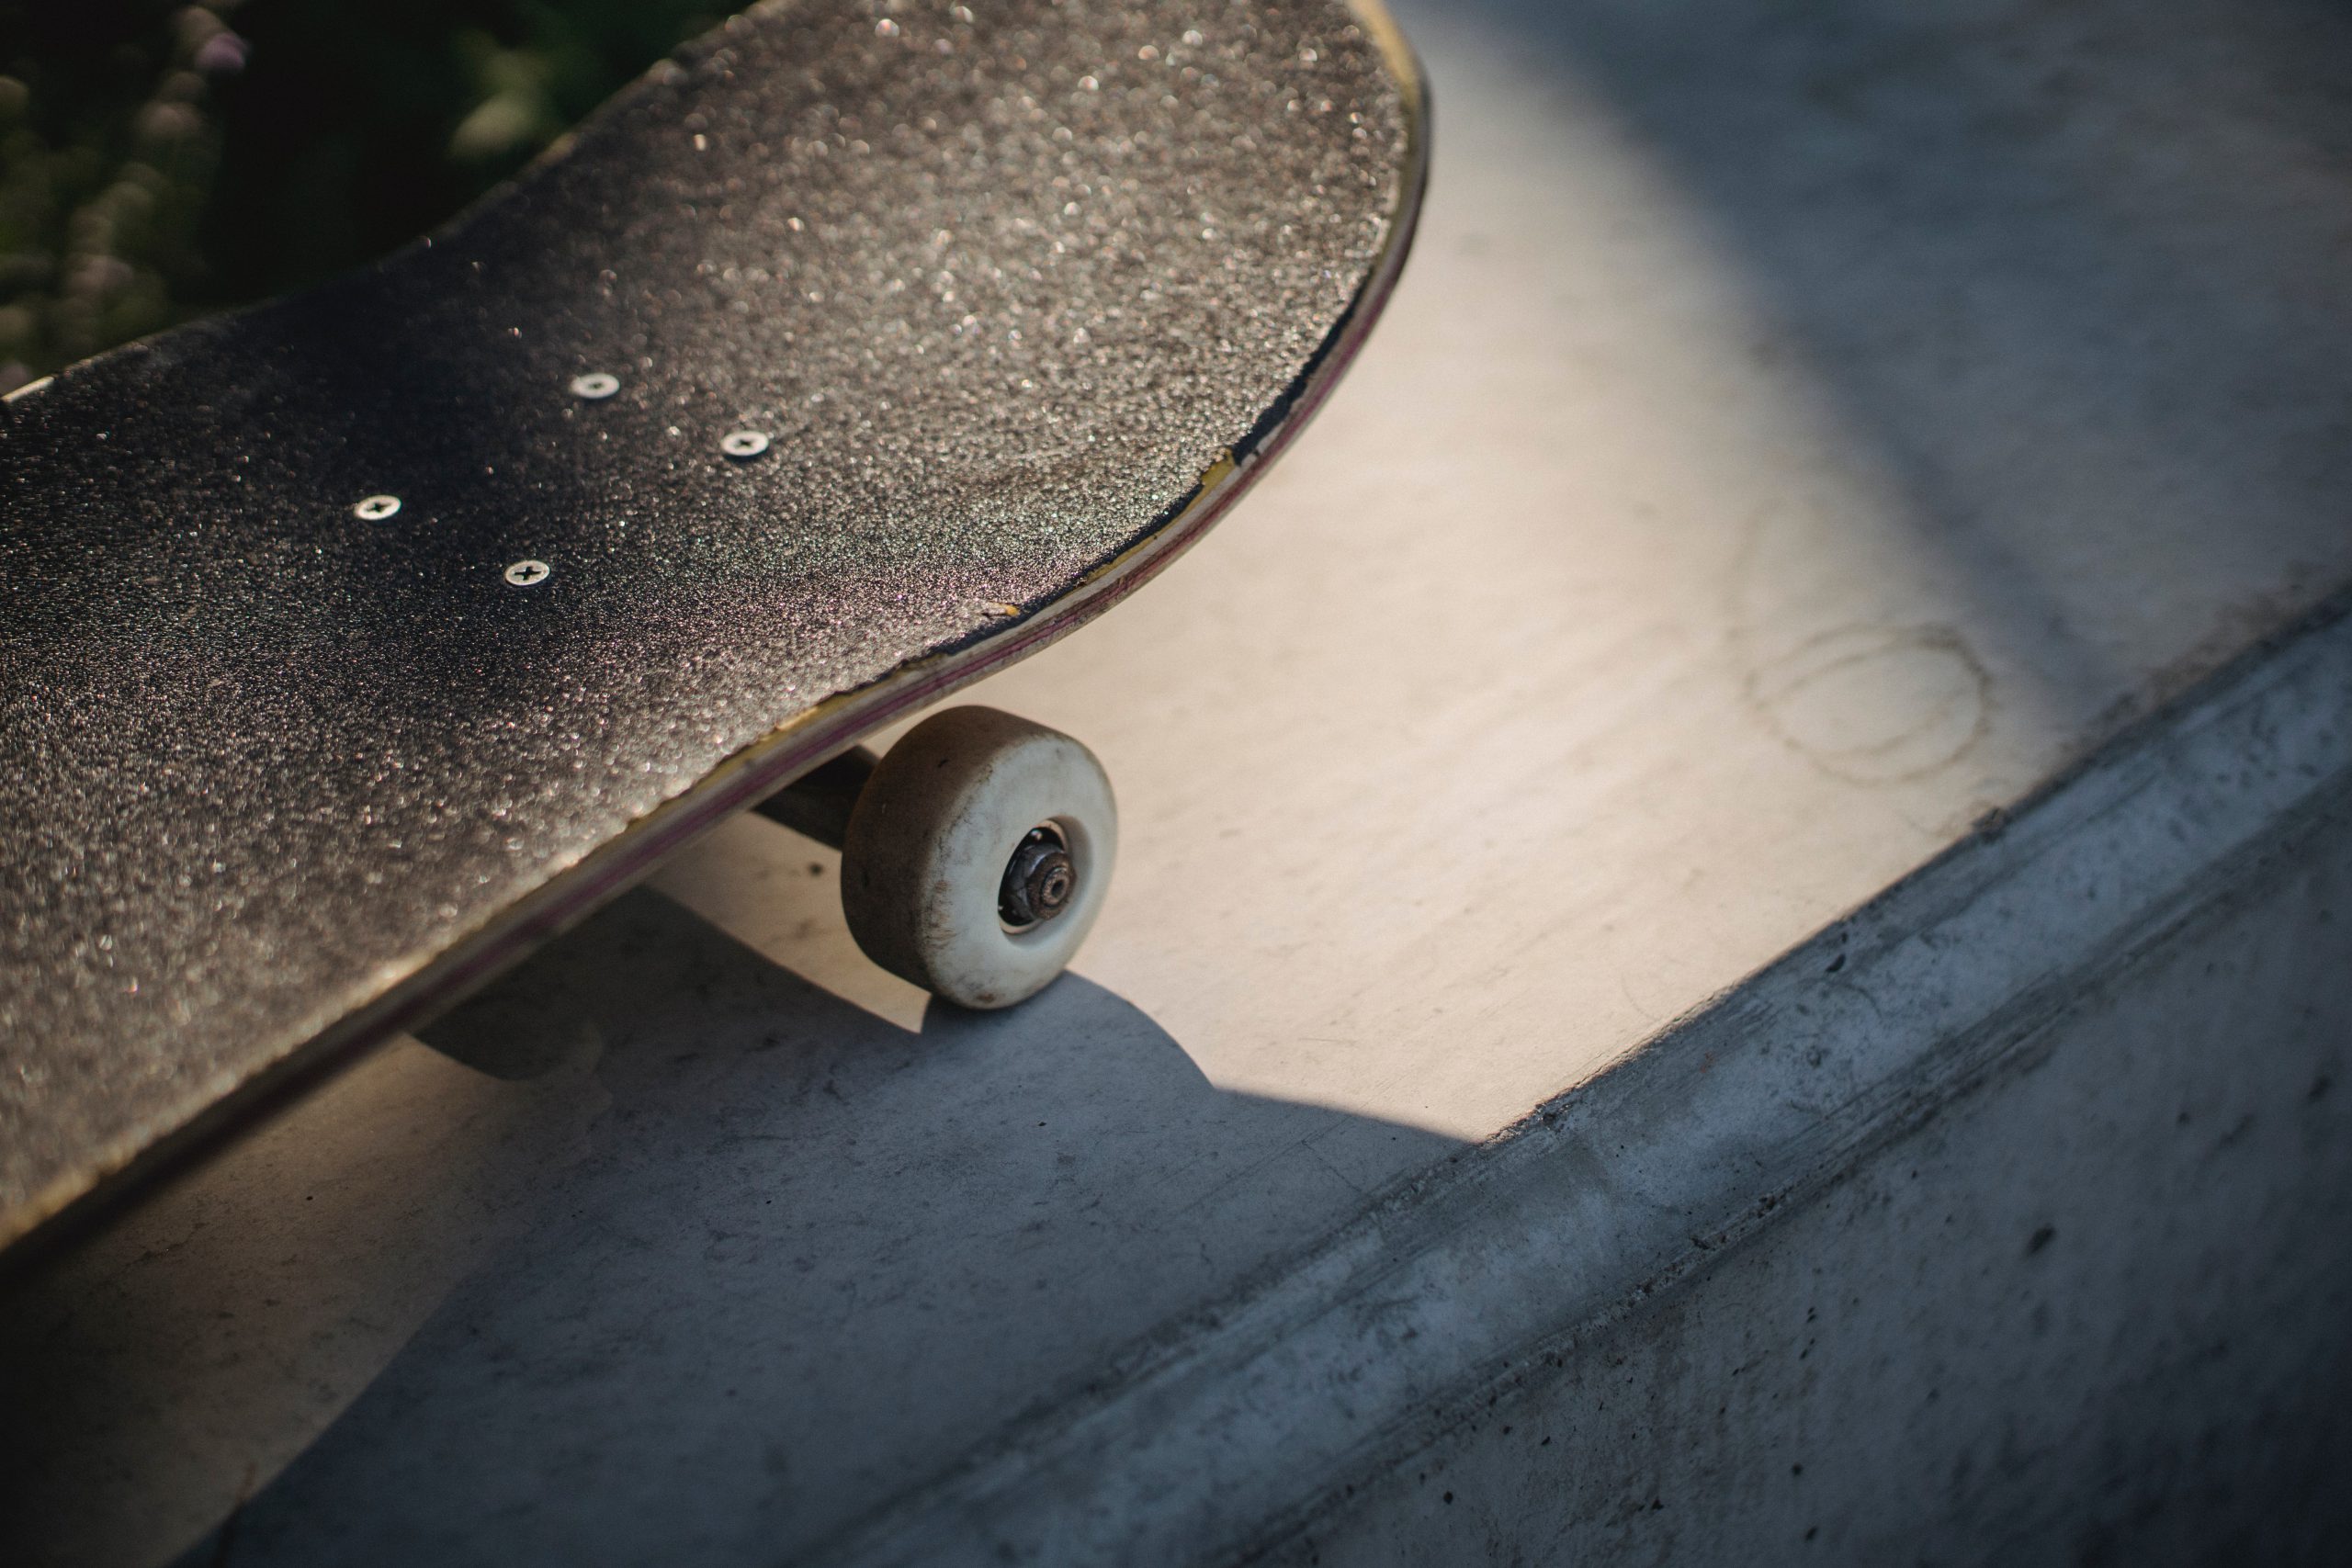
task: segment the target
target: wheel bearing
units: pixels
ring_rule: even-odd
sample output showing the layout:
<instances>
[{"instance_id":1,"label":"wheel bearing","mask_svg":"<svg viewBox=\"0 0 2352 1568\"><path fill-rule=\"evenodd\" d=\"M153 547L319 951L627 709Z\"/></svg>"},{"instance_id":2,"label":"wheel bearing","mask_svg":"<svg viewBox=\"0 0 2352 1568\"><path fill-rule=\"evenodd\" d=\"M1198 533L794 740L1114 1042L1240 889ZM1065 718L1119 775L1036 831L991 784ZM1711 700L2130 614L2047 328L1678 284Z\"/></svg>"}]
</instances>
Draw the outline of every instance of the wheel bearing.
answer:
<instances>
[{"instance_id":1,"label":"wheel bearing","mask_svg":"<svg viewBox=\"0 0 2352 1568\"><path fill-rule=\"evenodd\" d=\"M1007 932L1018 934L1057 919L1069 908L1077 892L1077 870L1065 835L1059 826L1049 821L1029 830L1010 858L1000 888L998 912Z\"/></svg>"}]
</instances>

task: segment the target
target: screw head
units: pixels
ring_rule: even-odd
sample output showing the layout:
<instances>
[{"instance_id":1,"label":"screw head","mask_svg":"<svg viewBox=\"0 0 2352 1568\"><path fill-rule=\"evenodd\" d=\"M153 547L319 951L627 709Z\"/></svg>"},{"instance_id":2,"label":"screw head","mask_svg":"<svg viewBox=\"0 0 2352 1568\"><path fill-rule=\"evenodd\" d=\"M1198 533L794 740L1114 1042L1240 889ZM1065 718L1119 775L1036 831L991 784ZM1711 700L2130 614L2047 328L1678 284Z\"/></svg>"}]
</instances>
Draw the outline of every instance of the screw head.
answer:
<instances>
[{"instance_id":1,"label":"screw head","mask_svg":"<svg viewBox=\"0 0 2352 1568\"><path fill-rule=\"evenodd\" d=\"M764 432L746 429L733 432L724 437L719 444L723 453L730 458L741 460L754 458L765 453L770 447L770 438Z\"/></svg>"},{"instance_id":2,"label":"screw head","mask_svg":"<svg viewBox=\"0 0 2352 1568\"><path fill-rule=\"evenodd\" d=\"M599 400L612 397L618 391L620 384L617 378L608 373L594 372L576 376L570 383L570 389L575 396L587 400Z\"/></svg>"},{"instance_id":3,"label":"screw head","mask_svg":"<svg viewBox=\"0 0 2352 1568\"><path fill-rule=\"evenodd\" d=\"M379 521L390 518L401 509L401 501L395 495L379 494L368 497L357 502L353 509L356 515L364 520Z\"/></svg>"},{"instance_id":4,"label":"screw head","mask_svg":"<svg viewBox=\"0 0 2352 1568\"><path fill-rule=\"evenodd\" d=\"M544 581L552 574L552 568L543 561L533 558L527 558L512 563L504 570L503 578L507 583L519 587L530 587Z\"/></svg>"}]
</instances>

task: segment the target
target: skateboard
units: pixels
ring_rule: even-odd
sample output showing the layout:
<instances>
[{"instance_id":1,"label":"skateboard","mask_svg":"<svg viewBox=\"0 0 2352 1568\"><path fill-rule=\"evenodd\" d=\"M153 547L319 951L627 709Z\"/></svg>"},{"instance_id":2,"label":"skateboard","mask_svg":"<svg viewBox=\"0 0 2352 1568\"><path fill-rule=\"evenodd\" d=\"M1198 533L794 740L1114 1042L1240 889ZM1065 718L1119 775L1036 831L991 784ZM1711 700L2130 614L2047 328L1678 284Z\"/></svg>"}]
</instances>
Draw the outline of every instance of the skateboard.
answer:
<instances>
[{"instance_id":1,"label":"skateboard","mask_svg":"<svg viewBox=\"0 0 2352 1568\"><path fill-rule=\"evenodd\" d=\"M377 266L310 293L124 347L13 393L0 411L0 1247L50 1236L484 983L733 811L753 807L842 849L843 911L870 957L956 1003L1012 1004L1057 975L1100 909L1115 858L1115 806L1102 768L1077 741L985 707L936 713L877 760L858 741L1104 612L1203 534L1298 432L1349 363L1396 282L1416 222L1429 148L1424 86L1408 46L1373 0L1219 0L1133 7L1076 0L784 0L735 17L631 86L511 186Z\"/></svg>"}]
</instances>

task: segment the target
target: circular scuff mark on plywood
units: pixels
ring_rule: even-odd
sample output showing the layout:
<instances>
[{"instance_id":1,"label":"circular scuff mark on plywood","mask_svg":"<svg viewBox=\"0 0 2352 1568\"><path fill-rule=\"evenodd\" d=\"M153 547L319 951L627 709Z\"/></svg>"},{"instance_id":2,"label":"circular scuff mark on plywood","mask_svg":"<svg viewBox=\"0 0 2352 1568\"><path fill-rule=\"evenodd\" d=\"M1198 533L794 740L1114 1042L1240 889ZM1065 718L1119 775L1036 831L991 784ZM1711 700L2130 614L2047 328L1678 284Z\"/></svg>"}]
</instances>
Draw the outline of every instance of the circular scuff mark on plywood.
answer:
<instances>
[{"instance_id":1,"label":"circular scuff mark on plywood","mask_svg":"<svg viewBox=\"0 0 2352 1568\"><path fill-rule=\"evenodd\" d=\"M1780 739L1833 776L1870 785L1912 779L1949 766L1969 751L1986 731L1991 705L1990 678L1982 663L1956 631L1944 625L1907 627L1849 626L1820 634L1750 673L1747 682L1748 700Z\"/></svg>"}]
</instances>

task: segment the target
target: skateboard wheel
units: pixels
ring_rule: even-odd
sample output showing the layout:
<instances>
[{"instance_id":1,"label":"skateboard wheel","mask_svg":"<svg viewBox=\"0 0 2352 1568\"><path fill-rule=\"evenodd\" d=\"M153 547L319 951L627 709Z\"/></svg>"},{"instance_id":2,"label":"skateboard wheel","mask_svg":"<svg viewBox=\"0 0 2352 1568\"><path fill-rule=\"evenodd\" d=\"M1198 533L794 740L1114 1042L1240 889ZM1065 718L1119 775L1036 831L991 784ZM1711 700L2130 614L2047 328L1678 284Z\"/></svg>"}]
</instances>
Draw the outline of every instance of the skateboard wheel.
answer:
<instances>
[{"instance_id":1,"label":"skateboard wheel","mask_svg":"<svg viewBox=\"0 0 2352 1568\"><path fill-rule=\"evenodd\" d=\"M1116 811L1107 775L1091 751L1068 736L995 709L967 705L935 714L913 728L879 761L851 812L843 844L842 896L849 927L865 953L881 966L951 1002L977 1009L1007 1007L1037 992L1059 974L1080 946L1102 906L1115 858Z\"/></svg>"}]
</instances>

